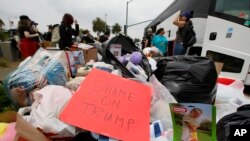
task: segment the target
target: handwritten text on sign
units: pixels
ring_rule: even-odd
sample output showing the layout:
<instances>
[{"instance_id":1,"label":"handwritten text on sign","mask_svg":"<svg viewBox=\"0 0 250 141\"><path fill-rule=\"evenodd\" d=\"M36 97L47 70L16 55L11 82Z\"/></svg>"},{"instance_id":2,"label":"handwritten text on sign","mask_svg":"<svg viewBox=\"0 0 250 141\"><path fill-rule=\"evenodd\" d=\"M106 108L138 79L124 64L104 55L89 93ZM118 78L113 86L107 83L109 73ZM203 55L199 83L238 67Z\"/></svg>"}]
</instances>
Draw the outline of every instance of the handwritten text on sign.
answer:
<instances>
[{"instance_id":1,"label":"handwritten text on sign","mask_svg":"<svg viewBox=\"0 0 250 141\"><path fill-rule=\"evenodd\" d=\"M126 141L141 140L145 141L149 140L149 120L150 98L150 88L146 86L136 82L129 80L98 70L94 69L88 76L68 104L65 109L59 117L65 122L79 127L88 130L102 134L107 136Z\"/></svg>"}]
</instances>

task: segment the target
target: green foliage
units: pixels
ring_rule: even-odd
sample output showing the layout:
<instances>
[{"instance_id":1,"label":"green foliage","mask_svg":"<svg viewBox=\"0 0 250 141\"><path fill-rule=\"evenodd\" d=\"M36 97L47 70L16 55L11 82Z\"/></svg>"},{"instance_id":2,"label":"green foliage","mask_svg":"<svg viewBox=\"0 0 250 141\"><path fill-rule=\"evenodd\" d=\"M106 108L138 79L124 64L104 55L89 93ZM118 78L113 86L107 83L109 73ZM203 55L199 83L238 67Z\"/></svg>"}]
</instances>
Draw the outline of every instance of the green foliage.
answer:
<instances>
[{"instance_id":1,"label":"green foliage","mask_svg":"<svg viewBox=\"0 0 250 141\"><path fill-rule=\"evenodd\" d=\"M79 32L80 37L83 33L84 29L80 28L79 31Z\"/></svg>"},{"instance_id":2,"label":"green foliage","mask_svg":"<svg viewBox=\"0 0 250 141\"><path fill-rule=\"evenodd\" d=\"M101 33L105 33L105 27L106 25L106 29L107 31L111 29L110 28L105 22L105 21L98 17L92 21L93 28L92 26L92 28L95 33L96 31L98 35Z\"/></svg>"},{"instance_id":3,"label":"green foliage","mask_svg":"<svg viewBox=\"0 0 250 141\"><path fill-rule=\"evenodd\" d=\"M10 100L8 98L5 93L4 88L2 84L0 84L0 113L3 112L7 111L11 111L15 109L14 108L11 104Z\"/></svg>"},{"instance_id":4,"label":"green foliage","mask_svg":"<svg viewBox=\"0 0 250 141\"><path fill-rule=\"evenodd\" d=\"M7 40L9 36L7 32L4 32L4 30L0 29L0 40L2 41L6 41Z\"/></svg>"},{"instance_id":5,"label":"green foliage","mask_svg":"<svg viewBox=\"0 0 250 141\"><path fill-rule=\"evenodd\" d=\"M208 131L212 131L212 124L211 120L206 119L204 120L200 123L200 125L199 129L202 130Z\"/></svg>"},{"instance_id":6,"label":"green foliage","mask_svg":"<svg viewBox=\"0 0 250 141\"><path fill-rule=\"evenodd\" d=\"M0 29L3 29L4 24L5 25L2 19L0 17Z\"/></svg>"},{"instance_id":7,"label":"green foliage","mask_svg":"<svg viewBox=\"0 0 250 141\"><path fill-rule=\"evenodd\" d=\"M7 63L5 61L1 61L0 59L0 67L8 67Z\"/></svg>"},{"instance_id":8,"label":"green foliage","mask_svg":"<svg viewBox=\"0 0 250 141\"><path fill-rule=\"evenodd\" d=\"M116 35L121 32L122 28L118 23L115 23L112 27L112 33Z\"/></svg>"},{"instance_id":9,"label":"green foliage","mask_svg":"<svg viewBox=\"0 0 250 141\"><path fill-rule=\"evenodd\" d=\"M3 28L5 25L2 19L0 17L0 40L3 41L7 40L8 36L8 33L4 32L4 29Z\"/></svg>"},{"instance_id":10,"label":"green foliage","mask_svg":"<svg viewBox=\"0 0 250 141\"><path fill-rule=\"evenodd\" d=\"M201 130L197 130L197 134L198 138L199 141L212 141L212 137L211 134L205 131ZM176 141L181 141L182 133L182 126L178 126L178 124L175 129L176 130L174 134L176 135L174 137Z\"/></svg>"}]
</instances>

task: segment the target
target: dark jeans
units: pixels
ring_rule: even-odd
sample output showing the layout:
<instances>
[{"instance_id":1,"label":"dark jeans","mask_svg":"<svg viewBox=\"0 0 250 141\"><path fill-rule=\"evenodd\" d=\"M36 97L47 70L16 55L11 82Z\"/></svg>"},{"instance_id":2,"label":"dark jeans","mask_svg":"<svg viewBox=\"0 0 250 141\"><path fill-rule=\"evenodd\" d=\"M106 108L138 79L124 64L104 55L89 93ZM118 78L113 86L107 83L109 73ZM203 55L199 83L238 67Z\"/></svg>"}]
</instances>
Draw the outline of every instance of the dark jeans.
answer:
<instances>
[{"instance_id":1,"label":"dark jeans","mask_svg":"<svg viewBox=\"0 0 250 141\"><path fill-rule=\"evenodd\" d=\"M187 51L186 47L185 49L182 43L175 43L174 50L174 55L185 55Z\"/></svg>"}]
</instances>

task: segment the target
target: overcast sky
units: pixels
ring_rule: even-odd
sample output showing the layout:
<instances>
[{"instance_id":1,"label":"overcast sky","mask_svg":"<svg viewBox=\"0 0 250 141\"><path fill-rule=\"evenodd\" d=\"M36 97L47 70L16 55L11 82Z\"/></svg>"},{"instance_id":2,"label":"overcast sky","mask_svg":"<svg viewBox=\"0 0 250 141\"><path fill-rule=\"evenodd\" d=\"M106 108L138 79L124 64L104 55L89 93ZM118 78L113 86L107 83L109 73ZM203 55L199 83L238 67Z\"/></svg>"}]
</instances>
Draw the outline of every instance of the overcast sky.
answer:
<instances>
[{"instance_id":1,"label":"overcast sky","mask_svg":"<svg viewBox=\"0 0 250 141\"><path fill-rule=\"evenodd\" d=\"M9 29L9 20L14 21L15 27L20 15L27 15L33 20L39 23L38 27L40 31L44 32L47 31L46 25L60 23L64 13L69 13L73 15L75 19L77 19L80 25L80 28L92 30L92 20L98 17L105 19L105 13L107 13L107 19L106 17L107 24L112 25L117 22L121 25L125 25L126 17L126 0L0 0L0 17L6 24L5 28ZM140 22L147 20L153 19L157 16L173 2L173 0L133 0L129 5L129 10L128 25ZM136 38L142 38L144 28L149 24L149 22L136 26L128 28L128 33L131 37Z\"/></svg>"}]
</instances>

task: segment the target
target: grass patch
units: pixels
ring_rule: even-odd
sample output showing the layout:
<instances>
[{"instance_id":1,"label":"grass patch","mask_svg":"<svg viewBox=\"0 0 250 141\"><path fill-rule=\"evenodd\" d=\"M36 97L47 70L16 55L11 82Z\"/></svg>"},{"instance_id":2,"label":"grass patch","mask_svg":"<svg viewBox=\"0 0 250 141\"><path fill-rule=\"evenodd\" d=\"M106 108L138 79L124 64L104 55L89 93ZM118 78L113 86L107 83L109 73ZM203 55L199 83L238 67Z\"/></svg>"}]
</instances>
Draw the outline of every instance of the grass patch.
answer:
<instances>
[{"instance_id":1,"label":"grass patch","mask_svg":"<svg viewBox=\"0 0 250 141\"><path fill-rule=\"evenodd\" d=\"M7 63L4 61L0 61L0 67L8 67Z\"/></svg>"},{"instance_id":2,"label":"grass patch","mask_svg":"<svg viewBox=\"0 0 250 141\"><path fill-rule=\"evenodd\" d=\"M4 88L2 84L0 84L0 113L8 111L14 111L15 109L8 98L5 93Z\"/></svg>"}]
</instances>

